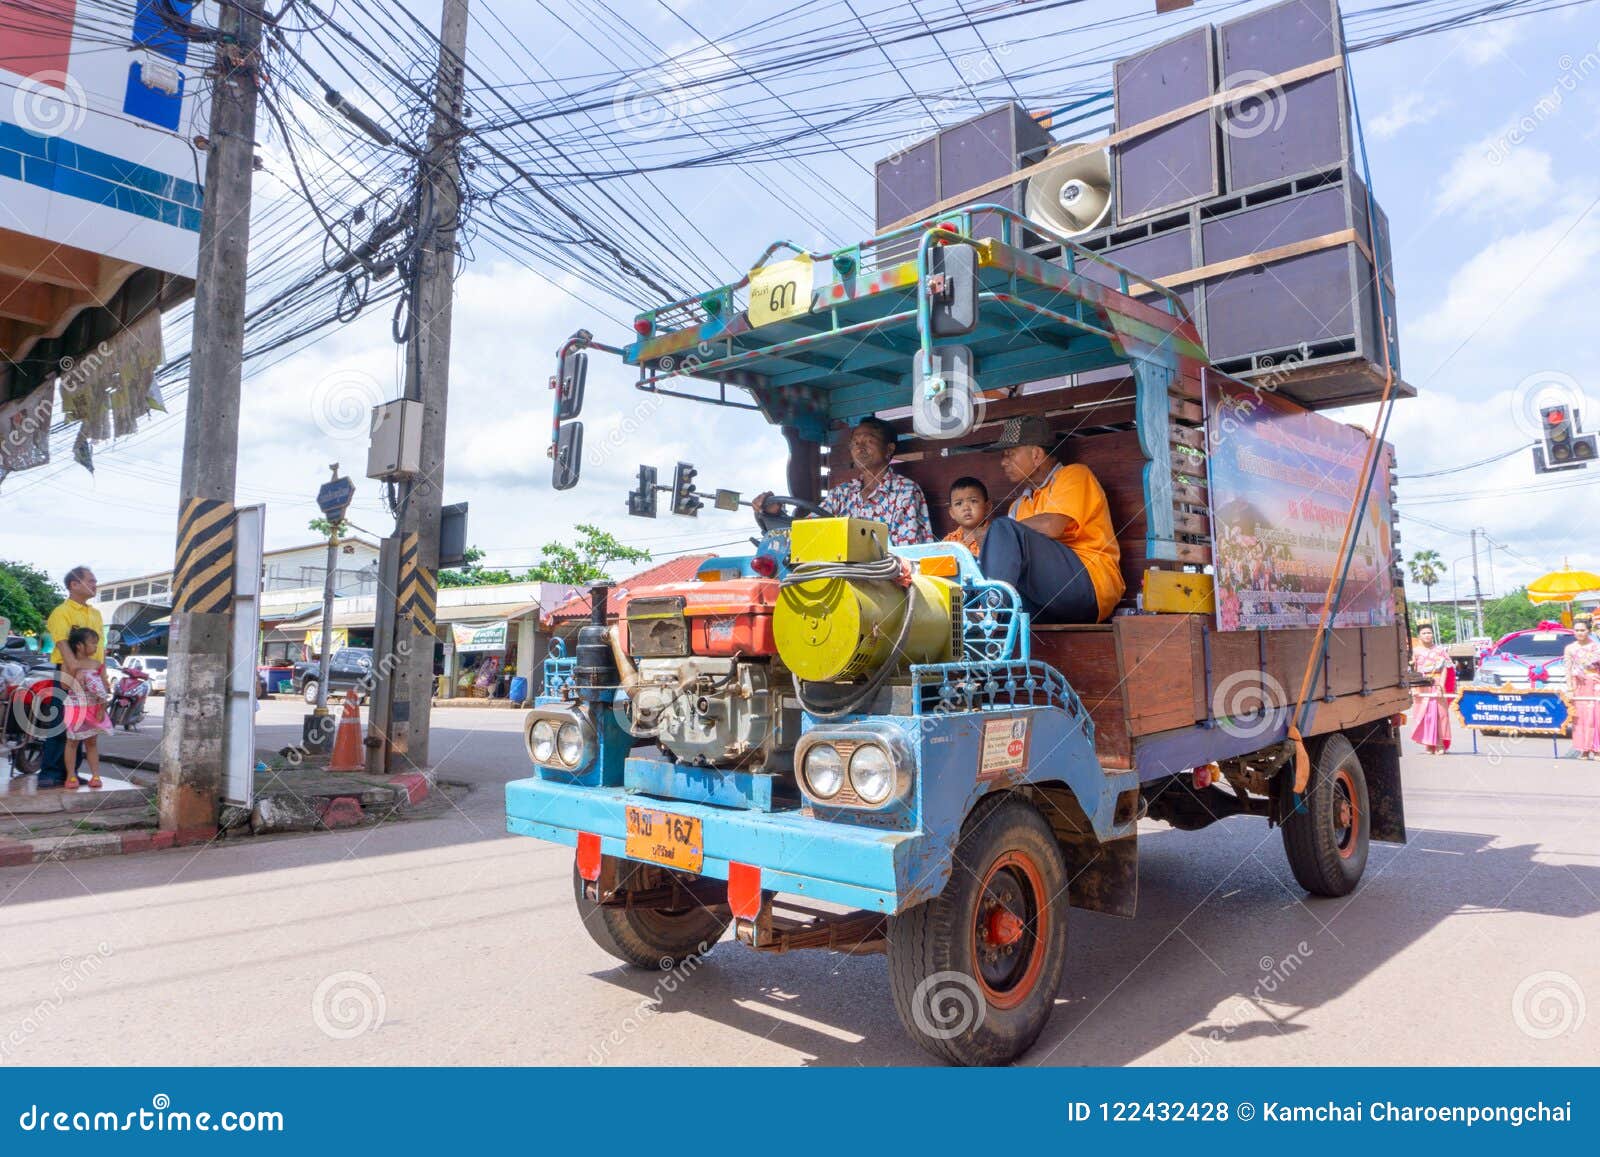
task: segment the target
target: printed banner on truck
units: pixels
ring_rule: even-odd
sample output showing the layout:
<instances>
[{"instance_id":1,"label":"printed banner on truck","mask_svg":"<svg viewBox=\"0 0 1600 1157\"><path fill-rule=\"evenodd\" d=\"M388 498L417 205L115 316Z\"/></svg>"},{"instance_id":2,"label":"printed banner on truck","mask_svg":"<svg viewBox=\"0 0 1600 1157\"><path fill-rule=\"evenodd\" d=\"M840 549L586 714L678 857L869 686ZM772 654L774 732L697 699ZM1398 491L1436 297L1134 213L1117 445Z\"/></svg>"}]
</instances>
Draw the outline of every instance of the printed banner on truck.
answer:
<instances>
[{"instance_id":1,"label":"printed banner on truck","mask_svg":"<svg viewBox=\"0 0 1600 1157\"><path fill-rule=\"evenodd\" d=\"M1350 508L1360 495L1368 435L1357 428L1317 415L1274 393L1206 373L1209 480L1218 625L1221 630L1315 626L1320 618L1328 585L1339 564L1339 547ZM1376 477L1354 532L1355 551L1333 626L1390 625L1395 622L1393 520L1388 484L1393 449L1385 445L1379 452Z\"/></svg>"}]
</instances>

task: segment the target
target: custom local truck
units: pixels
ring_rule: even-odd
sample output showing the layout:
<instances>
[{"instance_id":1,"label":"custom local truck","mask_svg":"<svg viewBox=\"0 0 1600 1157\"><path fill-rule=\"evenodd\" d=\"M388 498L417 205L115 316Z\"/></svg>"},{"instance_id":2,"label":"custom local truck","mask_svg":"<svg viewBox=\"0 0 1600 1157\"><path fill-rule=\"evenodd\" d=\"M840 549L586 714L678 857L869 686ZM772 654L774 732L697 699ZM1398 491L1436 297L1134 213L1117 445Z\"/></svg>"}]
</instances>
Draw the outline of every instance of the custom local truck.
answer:
<instances>
[{"instance_id":1,"label":"custom local truck","mask_svg":"<svg viewBox=\"0 0 1600 1157\"><path fill-rule=\"evenodd\" d=\"M753 951L887 952L891 996L907 1032L934 1056L959 1064L1001 1064L1023 1055L1047 1023L1062 976L1070 908L1134 915L1141 819L1193 830L1238 814L1279 826L1295 879L1314 896L1343 896L1359 884L1371 840L1404 841L1397 723L1409 703L1408 651L1393 535L1387 449L1362 456L1370 436L1213 371L1178 297L996 205L941 215L829 254L774 245L744 280L638 315L631 344L610 347L581 331L560 352L552 452L558 491L578 483L587 351L611 352L638 369L639 390L759 411L788 441L787 491L746 554L705 560L691 580L614 592L598 583L572 653L552 656L525 734L533 774L506 787L509 831L574 847L573 888L581 924L605 951L639 968L666 968L732 934ZM903 431L895 468L925 488L940 533L948 483L975 474L1003 499L997 456L982 452L1006 418L1043 414L1065 436L1061 457L1096 471L1117 526L1128 596L1107 623L1036 626L1012 586L987 578L965 547L945 542L890 546L882 523L829 516L820 499L850 474L849 425L878 414ZM740 505L737 494L696 490L694 468L681 462L667 485L646 465L628 508L652 516L664 490L679 514ZM1345 594L1327 630L1318 629L1329 583Z\"/></svg>"}]
</instances>

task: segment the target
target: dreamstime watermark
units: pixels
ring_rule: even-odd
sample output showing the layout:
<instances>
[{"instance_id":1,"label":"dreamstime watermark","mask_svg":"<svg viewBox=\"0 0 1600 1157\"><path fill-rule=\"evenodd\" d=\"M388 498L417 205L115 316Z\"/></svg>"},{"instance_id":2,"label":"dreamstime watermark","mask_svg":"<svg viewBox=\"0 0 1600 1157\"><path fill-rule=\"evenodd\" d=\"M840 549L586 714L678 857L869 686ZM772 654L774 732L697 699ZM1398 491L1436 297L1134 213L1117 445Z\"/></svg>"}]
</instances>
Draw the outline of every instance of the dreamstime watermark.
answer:
<instances>
[{"instance_id":1,"label":"dreamstime watermark","mask_svg":"<svg viewBox=\"0 0 1600 1157\"><path fill-rule=\"evenodd\" d=\"M1010 55L1013 46L1007 42L999 42L989 52L964 54L956 59L955 66L960 83L933 103L925 106L925 115L894 142L886 158L887 163L898 164L910 149L938 130L947 118L966 109L973 100L976 87L1001 75L1000 59Z\"/></svg>"},{"instance_id":2,"label":"dreamstime watermark","mask_svg":"<svg viewBox=\"0 0 1600 1157\"><path fill-rule=\"evenodd\" d=\"M57 70L48 70L20 78L13 94L12 109L14 122L27 132L44 137L57 137L75 131L83 125L88 107L87 95L82 85L68 73Z\"/></svg>"},{"instance_id":3,"label":"dreamstime watermark","mask_svg":"<svg viewBox=\"0 0 1600 1157\"><path fill-rule=\"evenodd\" d=\"M1559 114L1567 96L1577 91L1580 85L1600 70L1600 43L1576 61L1571 54L1563 54L1557 61L1559 76L1551 88L1536 101L1530 111L1520 115L1512 125L1493 140L1485 154L1485 159L1496 168L1506 161L1514 149L1528 139L1547 121Z\"/></svg>"},{"instance_id":4,"label":"dreamstime watermark","mask_svg":"<svg viewBox=\"0 0 1600 1157\"><path fill-rule=\"evenodd\" d=\"M1223 109L1222 125L1225 135L1238 140L1246 140L1283 129L1288 115L1288 101L1283 88L1275 82L1263 84L1272 80L1272 74L1256 70L1242 70L1224 78L1221 87L1223 91L1252 86L1261 86L1259 90L1227 102Z\"/></svg>"},{"instance_id":5,"label":"dreamstime watermark","mask_svg":"<svg viewBox=\"0 0 1600 1157\"><path fill-rule=\"evenodd\" d=\"M348 1040L381 1028L386 1016L386 998L382 987L370 974L357 971L340 971L325 977L316 987L310 1001L311 1018L316 1027L332 1040Z\"/></svg>"},{"instance_id":6,"label":"dreamstime watermark","mask_svg":"<svg viewBox=\"0 0 1600 1157\"><path fill-rule=\"evenodd\" d=\"M114 952L110 945L101 941L92 954L64 958L60 963L60 973L49 994L29 1009L21 1021L0 1039L0 1061L4 1061L53 1018L74 994L97 973Z\"/></svg>"},{"instance_id":7,"label":"dreamstime watermark","mask_svg":"<svg viewBox=\"0 0 1600 1157\"><path fill-rule=\"evenodd\" d=\"M34 1103L18 1115L18 1128L27 1133L98 1133L285 1132L284 1114L280 1111L243 1110L197 1111L172 1109L172 1098L166 1093L157 1093L151 1099L150 1106L122 1112L100 1109L59 1109Z\"/></svg>"},{"instance_id":8,"label":"dreamstime watermark","mask_svg":"<svg viewBox=\"0 0 1600 1157\"><path fill-rule=\"evenodd\" d=\"M1220 1024L1205 1031L1192 1034L1189 1043L1191 1064L1208 1063L1211 1059L1211 1046L1224 1043L1247 1025L1259 1022L1262 1006L1279 993L1314 954L1314 950L1306 941L1299 941L1291 952L1279 957L1264 954L1257 963L1259 974L1250 991L1240 997L1223 1016Z\"/></svg>"},{"instance_id":9,"label":"dreamstime watermark","mask_svg":"<svg viewBox=\"0 0 1600 1157\"><path fill-rule=\"evenodd\" d=\"M911 997L912 1019L919 1032L932 1039L949 1040L980 1028L987 1016L987 1004L976 980L964 972L952 970L933 973L918 984Z\"/></svg>"},{"instance_id":10,"label":"dreamstime watermark","mask_svg":"<svg viewBox=\"0 0 1600 1157\"><path fill-rule=\"evenodd\" d=\"M1266 397L1279 391L1294 378L1296 370L1311 359L1309 344L1302 342L1297 349L1276 357L1269 354L1259 355L1252 361L1252 376L1242 382L1249 393L1223 399L1217 409L1217 416L1211 427L1210 435L1213 448L1222 445L1227 439L1245 428L1251 416L1265 404Z\"/></svg>"},{"instance_id":11,"label":"dreamstime watermark","mask_svg":"<svg viewBox=\"0 0 1600 1157\"><path fill-rule=\"evenodd\" d=\"M369 435L372 409L386 400L385 391L374 376L359 371L347 369L326 376L316 383L312 397L313 418L319 429L329 437L341 440L364 439Z\"/></svg>"},{"instance_id":12,"label":"dreamstime watermark","mask_svg":"<svg viewBox=\"0 0 1600 1157\"><path fill-rule=\"evenodd\" d=\"M696 950L676 962L670 957L662 957L659 964L662 974L648 994L598 1043L591 1047L588 1058L591 1065L603 1065L609 1060L613 1050L642 1029L660 1012L665 996L673 995L699 969L711 946L702 941Z\"/></svg>"},{"instance_id":13,"label":"dreamstime watermark","mask_svg":"<svg viewBox=\"0 0 1600 1157\"><path fill-rule=\"evenodd\" d=\"M1224 733L1235 738L1254 739L1264 736L1275 727L1276 719L1270 710L1287 702L1286 690L1273 675L1263 670L1240 670L1229 675L1216 685L1212 696L1211 713Z\"/></svg>"},{"instance_id":14,"label":"dreamstime watermark","mask_svg":"<svg viewBox=\"0 0 1600 1157\"><path fill-rule=\"evenodd\" d=\"M1545 424L1542 409L1558 406L1564 407L1571 414L1588 415L1591 426L1600 418L1600 407L1592 406L1584 388L1572 375L1557 370L1539 370L1525 377L1514 387L1512 395L1512 420L1517 431L1525 437L1543 443Z\"/></svg>"},{"instance_id":15,"label":"dreamstime watermark","mask_svg":"<svg viewBox=\"0 0 1600 1157\"><path fill-rule=\"evenodd\" d=\"M1570 975L1560 971L1542 971L1524 978L1518 985L1511 998L1512 1019L1522 1032L1535 1040L1547 1040L1576 1033L1586 1017L1586 1001L1584 992L1578 981Z\"/></svg>"}]
</instances>

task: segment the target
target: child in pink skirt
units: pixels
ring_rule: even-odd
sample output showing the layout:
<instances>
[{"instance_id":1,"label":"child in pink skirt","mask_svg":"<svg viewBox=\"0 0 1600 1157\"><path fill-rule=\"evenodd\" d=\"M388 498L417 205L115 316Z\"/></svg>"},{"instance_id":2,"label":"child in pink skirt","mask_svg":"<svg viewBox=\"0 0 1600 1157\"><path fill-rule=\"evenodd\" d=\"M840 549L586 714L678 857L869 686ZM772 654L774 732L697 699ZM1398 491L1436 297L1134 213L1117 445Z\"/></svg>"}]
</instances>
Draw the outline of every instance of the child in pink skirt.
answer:
<instances>
[{"instance_id":1,"label":"child in pink skirt","mask_svg":"<svg viewBox=\"0 0 1600 1157\"><path fill-rule=\"evenodd\" d=\"M69 688L65 712L66 734L65 764L68 769L64 788L75 791L79 786L76 770L80 742L90 769L89 787L97 789L104 785L99 772L98 736L112 731L107 711L109 696L102 665L95 660L99 639L95 631L86 627L75 627L69 633L63 653L64 680Z\"/></svg>"}]
</instances>

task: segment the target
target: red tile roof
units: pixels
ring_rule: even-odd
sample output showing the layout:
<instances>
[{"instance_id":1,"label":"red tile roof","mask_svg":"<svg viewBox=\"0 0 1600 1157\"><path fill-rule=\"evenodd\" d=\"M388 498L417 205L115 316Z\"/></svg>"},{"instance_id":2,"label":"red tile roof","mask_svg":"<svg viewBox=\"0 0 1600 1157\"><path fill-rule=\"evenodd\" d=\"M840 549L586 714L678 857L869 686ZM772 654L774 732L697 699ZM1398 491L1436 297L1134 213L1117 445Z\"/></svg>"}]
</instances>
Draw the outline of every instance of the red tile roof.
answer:
<instances>
[{"instance_id":1,"label":"red tile roof","mask_svg":"<svg viewBox=\"0 0 1600 1157\"><path fill-rule=\"evenodd\" d=\"M694 554L668 560L620 580L612 586L608 599L608 606L614 607L614 601L632 589L692 580L702 563L715 556L711 554ZM589 617L591 606L589 594L586 590L574 595L556 607L545 620L547 626Z\"/></svg>"}]
</instances>

